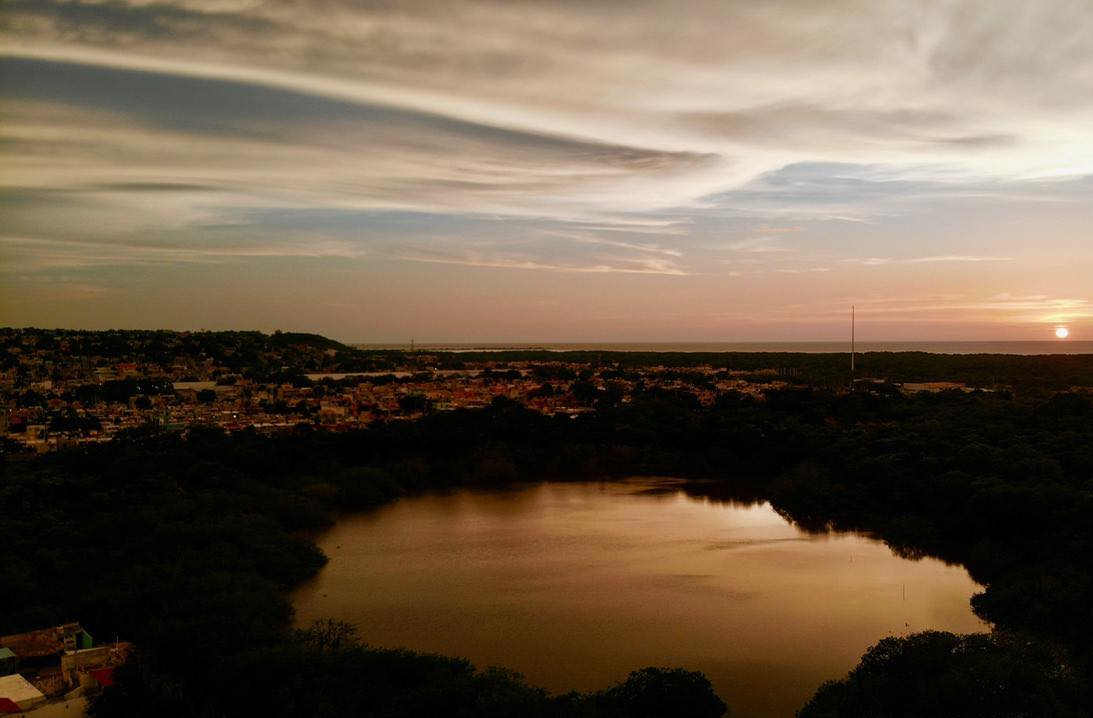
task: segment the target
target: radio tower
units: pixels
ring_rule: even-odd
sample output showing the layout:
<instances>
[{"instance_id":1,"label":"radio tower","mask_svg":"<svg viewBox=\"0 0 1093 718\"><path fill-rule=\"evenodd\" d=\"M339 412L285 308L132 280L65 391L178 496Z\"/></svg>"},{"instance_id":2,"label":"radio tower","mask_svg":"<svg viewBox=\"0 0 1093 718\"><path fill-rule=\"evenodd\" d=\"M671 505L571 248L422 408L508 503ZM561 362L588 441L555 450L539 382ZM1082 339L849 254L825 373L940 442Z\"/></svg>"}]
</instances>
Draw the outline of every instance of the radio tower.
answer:
<instances>
[{"instance_id":1,"label":"radio tower","mask_svg":"<svg viewBox=\"0 0 1093 718\"><path fill-rule=\"evenodd\" d=\"M856 335L856 309L854 305L852 305L852 315L851 338L851 367L852 379L855 372Z\"/></svg>"}]
</instances>

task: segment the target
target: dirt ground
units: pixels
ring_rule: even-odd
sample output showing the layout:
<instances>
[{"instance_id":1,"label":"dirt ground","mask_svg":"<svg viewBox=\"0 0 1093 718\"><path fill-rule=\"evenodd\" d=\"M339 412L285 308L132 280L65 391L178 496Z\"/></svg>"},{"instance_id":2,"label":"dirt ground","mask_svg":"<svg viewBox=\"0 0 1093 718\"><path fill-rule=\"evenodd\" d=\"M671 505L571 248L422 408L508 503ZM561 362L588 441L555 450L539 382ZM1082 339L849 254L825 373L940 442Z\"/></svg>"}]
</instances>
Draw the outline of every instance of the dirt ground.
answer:
<instances>
[{"instance_id":1,"label":"dirt ground","mask_svg":"<svg viewBox=\"0 0 1093 718\"><path fill-rule=\"evenodd\" d=\"M86 718L86 713L88 699L81 697L72 700L43 704L24 714L14 714L17 716L24 715L28 718Z\"/></svg>"}]
</instances>

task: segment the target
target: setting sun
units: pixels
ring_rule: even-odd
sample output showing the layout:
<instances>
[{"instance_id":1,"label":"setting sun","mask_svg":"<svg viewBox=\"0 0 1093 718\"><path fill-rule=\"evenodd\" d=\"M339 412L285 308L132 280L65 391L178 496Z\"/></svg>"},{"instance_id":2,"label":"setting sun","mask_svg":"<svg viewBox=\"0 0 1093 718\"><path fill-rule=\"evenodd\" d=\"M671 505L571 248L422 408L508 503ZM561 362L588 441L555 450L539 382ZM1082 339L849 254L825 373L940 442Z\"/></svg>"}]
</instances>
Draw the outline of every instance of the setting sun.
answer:
<instances>
[{"instance_id":1,"label":"setting sun","mask_svg":"<svg viewBox=\"0 0 1093 718\"><path fill-rule=\"evenodd\" d=\"M1059 339L1064 339L1068 338L1069 334L1069 330L1065 327L1059 327L1055 329L1055 336Z\"/></svg>"}]
</instances>

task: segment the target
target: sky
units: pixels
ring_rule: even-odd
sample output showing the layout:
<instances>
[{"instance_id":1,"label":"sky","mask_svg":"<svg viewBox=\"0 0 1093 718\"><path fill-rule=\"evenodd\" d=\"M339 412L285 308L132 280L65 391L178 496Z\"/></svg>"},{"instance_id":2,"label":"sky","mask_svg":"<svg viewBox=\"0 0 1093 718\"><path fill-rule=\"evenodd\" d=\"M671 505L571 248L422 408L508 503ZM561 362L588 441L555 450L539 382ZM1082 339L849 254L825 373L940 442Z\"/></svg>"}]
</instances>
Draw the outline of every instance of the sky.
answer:
<instances>
[{"instance_id":1,"label":"sky","mask_svg":"<svg viewBox=\"0 0 1093 718\"><path fill-rule=\"evenodd\" d=\"M859 338L871 340L1047 340L1063 325L1074 339L1093 339L1093 8L1088 0L567 1L165 0L5 0L0 7L0 325L49 327L304 330L348 341L702 341L833 340L847 336L850 305L856 306Z\"/></svg>"}]
</instances>

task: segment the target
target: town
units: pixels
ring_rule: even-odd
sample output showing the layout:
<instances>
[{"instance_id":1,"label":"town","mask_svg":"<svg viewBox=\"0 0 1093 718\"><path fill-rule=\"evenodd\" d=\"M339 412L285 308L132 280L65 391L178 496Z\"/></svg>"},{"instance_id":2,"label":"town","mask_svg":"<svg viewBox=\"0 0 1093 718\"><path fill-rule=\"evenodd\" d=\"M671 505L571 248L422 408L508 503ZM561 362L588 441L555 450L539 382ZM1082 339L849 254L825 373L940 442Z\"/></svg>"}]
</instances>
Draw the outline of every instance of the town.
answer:
<instances>
[{"instance_id":1,"label":"town","mask_svg":"<svg viewBox=\"0 0 1093 718\"><path fill-rule=\"evenodd\" d=\"M836 392L855 391L884 395L953 391L1020 392L1022 380L1037 391L1089 392L1093 384L1093 370L1082 356L1022 357L999 355L935 356L926 364L917 353L876 353L852 375L847 354L725 353L498 350L466 351L376 348L346 345L315 334L242 332L90 331L2 328L0 332L0 449L14 459L90 443L106 442L128 429L185 430L194 426L214 426L229 431L249 429L267 434L308 428L336 431L356 430L377 422L412 420L433 412L482 408L499 399L513 401L546 415L574 415L629 402L638 394L671 393L708 408L727 395L762 401L772 392L820 387ZM1025 380L1031 366L1041 373Z\"/></svg>"},{"instance_id":2,"label":"town","mask_svg":"<svg viewBox=\"0 0 1093 718\"><path fill-rule=\"evenodd\" d=\"M484 407L501 396L543 413L576 415L590 410L599 403L628 403L635 391L686 391L704 406L712 405L720 393L736 392L761 398L766 391L791 385L794 371L786 368L730 369L706 365L622 367L598 362L481 356L465 361L457 353L356 349L313 335L243 333L90 332L0 329L0 428L13 452L43 453L82 444L107 441L123 431L147 426L181 430L196 425L217 426L229 431L251 428L263 432L290 431L302 425L336 431L356 429L377 421L414 419L427 412Z\"/></svg>"}]
</instances>

